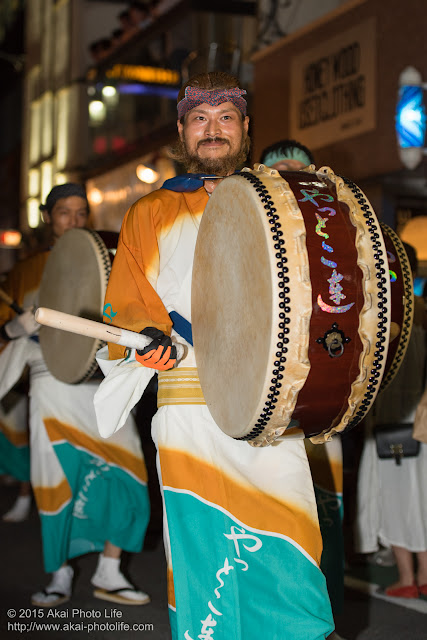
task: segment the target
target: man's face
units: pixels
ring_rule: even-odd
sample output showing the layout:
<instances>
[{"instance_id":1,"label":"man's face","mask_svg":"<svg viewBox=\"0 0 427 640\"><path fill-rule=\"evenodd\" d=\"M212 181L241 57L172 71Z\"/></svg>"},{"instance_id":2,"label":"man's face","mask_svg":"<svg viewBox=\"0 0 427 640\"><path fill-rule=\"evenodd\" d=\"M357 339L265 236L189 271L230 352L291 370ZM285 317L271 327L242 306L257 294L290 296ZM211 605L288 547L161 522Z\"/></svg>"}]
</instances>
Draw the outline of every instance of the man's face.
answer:
<instances>
[{"instance_id":1,"label":"man's face","mask_svg":"<svg viewBox=\"0 0 427 640\"><path fill-rule=\"evenodd\" d=\"M225 173L232 173L236 167L229 167L229 159L238 157L246 140L249 122L247 115L242 121L242 114L231 101L215 106L204 103L194 108L187 113L183 124L178 120L178 130L180 138L186 149L188 156L193 159L199 164L202 171L220 174L221 168L225 168Z\"/></svg>"},{"instance_id":2,"label":"man's face","mask_svg":"<svg viewBox=\"0 0 427 640\"><path fill-rule=\"evenodd\" d=\"M279 171L292 171L299 170L307 166L302 162L298 160L292 159L285 159L275 163L270 167Z\"/></svg>"},{"instance_id":3,"label":"man's face","mask_svg":"<svg viewBox=\"0 0 427 640\"><path fill-rule=\"evenodd\" d=\"M50 213L44 212L45 221L51 225L53 234L55 240L62 236L67 231L74 228L85 228L88 218L88 208L86 199L77 196L71 196L57 200Z\"/></svg>"}]
</instances>

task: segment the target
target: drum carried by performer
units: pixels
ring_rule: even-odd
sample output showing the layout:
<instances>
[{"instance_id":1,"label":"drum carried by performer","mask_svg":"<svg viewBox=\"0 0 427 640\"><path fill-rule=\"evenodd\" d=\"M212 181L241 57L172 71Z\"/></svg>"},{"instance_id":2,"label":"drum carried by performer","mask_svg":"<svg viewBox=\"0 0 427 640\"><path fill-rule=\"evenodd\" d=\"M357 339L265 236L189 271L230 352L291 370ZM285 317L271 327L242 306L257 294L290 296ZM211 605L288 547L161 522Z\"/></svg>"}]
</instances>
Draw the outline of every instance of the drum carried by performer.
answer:
<instances>
[{"instance_id":1,"label":"drum carried by performer","mask_svg":"<svg viewBox=\"0 0 427 640\"><path fill-rule=\"evenodd\" d=\"M260 445L269 444L284 433L288 425L299 427L319 443L358 423L370 408L379 388L385 366L390 330L390 288L386 250L378 222L363 193L354 185L349 186L328 168L284 173L260 165L256 171L247 170L222 182L205 209L195 254L192 299L193 330L199 374L205 398L216 422L229 435ZM238 352L241 335L249 337L248 349ZM225 355L228 361L226 375L220 376Z\"/></svg>"},{"instance_id":2,"label":"drum carried by performer","mask_svg":"<svg viewBox=\"0 0 427 640\"><path fill-rule=\"evenodd\" d=\"M44 270L39 293L39 306L98 321L102 320L102 308L111 267L118 240L118 234L110 231L93 231L88 229L76 228L63 235L53 248ZM94 355L102 345L101 339L92 339L76 334L67 333L43 326L40 330L39 337L43 356L50 373L60 381L71 384L77 384L90 379L98 368Z\"/></svg>"}]
</instances>

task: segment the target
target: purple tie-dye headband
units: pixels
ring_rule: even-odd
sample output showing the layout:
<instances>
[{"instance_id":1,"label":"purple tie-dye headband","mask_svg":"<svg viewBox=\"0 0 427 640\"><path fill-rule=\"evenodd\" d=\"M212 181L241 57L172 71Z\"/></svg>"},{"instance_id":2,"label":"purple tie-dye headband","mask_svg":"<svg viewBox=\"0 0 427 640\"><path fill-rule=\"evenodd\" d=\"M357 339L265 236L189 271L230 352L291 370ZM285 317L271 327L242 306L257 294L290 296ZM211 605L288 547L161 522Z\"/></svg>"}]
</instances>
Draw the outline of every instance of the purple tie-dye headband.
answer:
<instances>
[{"instance_id":1,"label":"purple tie-dye headband","mask_svg":"<svg viewBox=\"0 0 427 640\"><path fill-rule=\"evenodd\" d=\"M241 112L246 117L246 100L242 97L247 92L238 88L238 87L226 90L221 90L217 89L211 90L206 90L195 87L188 86L185 90L185 97L177 104L178 116L179 120L189 111L198 105L206 103L212 106L217 106L222 103L227 102L232 102Z\"/></svg>"}]
</instances>

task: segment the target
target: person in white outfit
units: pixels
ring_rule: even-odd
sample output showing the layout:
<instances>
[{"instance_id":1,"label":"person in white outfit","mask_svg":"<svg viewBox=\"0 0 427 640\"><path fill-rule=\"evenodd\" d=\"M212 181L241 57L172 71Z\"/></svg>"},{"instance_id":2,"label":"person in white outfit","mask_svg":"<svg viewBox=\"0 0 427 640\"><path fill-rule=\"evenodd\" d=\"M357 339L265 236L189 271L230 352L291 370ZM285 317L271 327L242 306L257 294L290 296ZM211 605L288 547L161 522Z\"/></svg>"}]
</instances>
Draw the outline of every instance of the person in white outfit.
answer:
<instances>
[{"instance_id":1,"label":"person in white outfit","mask_svg":"<svg viewBox=\"0 0 427 640\"><path fill-rule=\"evenodd\" d=\"M406 354L395 377L386 389L378 397L367 422L367 434L359 470L356 538L359 552L364 553L376 552L380 545L393 551L399 574L398 580L385 589L386 595L393 597L416 598L421 593L427 596L427 494L425 490L427 483L427 445L421 443L419 454L415 457L403 458L399 465L392 459L380 459L377 454L376 445L372 430L374 424L413 423L416 410L425 386L426 342L426 315L423 300L415 295L414 322ZM414 276L417 271L417 257L412 246L404 244ZM414 555L417 560L417 574L415 568Z\"/></svg>"}]
</instances>

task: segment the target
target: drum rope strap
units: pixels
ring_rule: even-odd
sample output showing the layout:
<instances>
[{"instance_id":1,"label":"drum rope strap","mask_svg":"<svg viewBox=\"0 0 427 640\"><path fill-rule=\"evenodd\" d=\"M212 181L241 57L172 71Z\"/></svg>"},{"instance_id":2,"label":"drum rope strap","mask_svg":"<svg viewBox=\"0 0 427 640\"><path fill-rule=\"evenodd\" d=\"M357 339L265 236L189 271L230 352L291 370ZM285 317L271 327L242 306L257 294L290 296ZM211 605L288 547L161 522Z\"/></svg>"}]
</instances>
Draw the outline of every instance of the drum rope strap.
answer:
<instances>
[{"instance_id":1,"label":"drum rope strap","mask_svg":"<svg viewBox=\"0 0 427 640\"><path fill-rule=\"evenodd\" d=\"M192 324L188 321L182 316L177 312L173 310L169 314L173 324L173 329L185 340L193 347Z\"/></svg>"}]
</instances>

